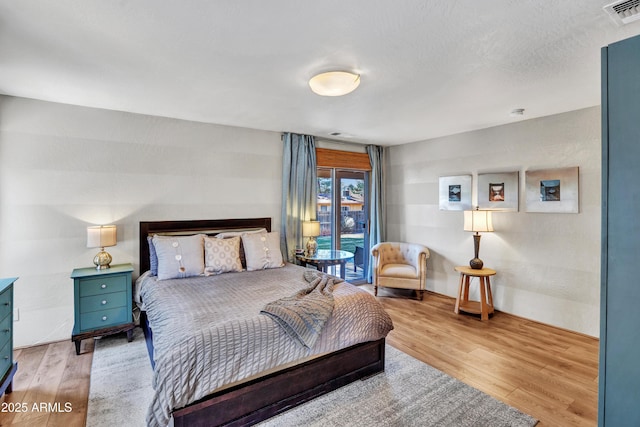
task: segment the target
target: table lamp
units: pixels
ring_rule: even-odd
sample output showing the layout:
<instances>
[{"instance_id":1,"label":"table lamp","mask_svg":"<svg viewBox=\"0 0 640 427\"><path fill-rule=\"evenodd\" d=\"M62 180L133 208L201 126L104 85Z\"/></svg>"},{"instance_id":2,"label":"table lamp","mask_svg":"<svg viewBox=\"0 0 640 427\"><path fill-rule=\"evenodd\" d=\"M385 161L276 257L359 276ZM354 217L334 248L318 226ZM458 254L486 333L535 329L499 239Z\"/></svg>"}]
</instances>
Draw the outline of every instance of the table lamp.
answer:
<instances>
[{"instance_id":1,"label":"table lamp","mask_svg":"<svg viewBox=\"0 0 640 427\"><path fill-rule=\"evenodd\" d=\"M315 256L317 252L317 247L318 245L316 239L314 238L320 235L320 221L304 221L302 225L302 234L306 237L310 237L306 244L306 252L307 256L311 257Z\"/></svg>"},{"instance_id":2,"label":"table lamp","mask_svg":"<svg viewBox=\"0 0 640 427\"><path fill-rule=\"evenodd\" d=\"M110 264L112 260L112 256L103 249L106 247L115 246L117 241L117 229L115 225L105 225L101 226L93 226L87 227L87 248L101 248L101 251L95 256L93 261L98 270L110 268Z\"/></svg>"},{"instance_id":3,"label":"table lamp","mask_svg":"<svg viewBox=\"0 0 640 427\"><path fill-rule=\"evenodd\" d=\"M479 210L477 207L476 210L468 211L464 211L464 231L471 231L476 233L473 235L474 241L474 258L470 262L470 267L473 269L483 269L483 261L479 258L480 236L479 232L490 232L494 231L493 228L491 215L491 211Z\"/></svg>"}]
</instances>

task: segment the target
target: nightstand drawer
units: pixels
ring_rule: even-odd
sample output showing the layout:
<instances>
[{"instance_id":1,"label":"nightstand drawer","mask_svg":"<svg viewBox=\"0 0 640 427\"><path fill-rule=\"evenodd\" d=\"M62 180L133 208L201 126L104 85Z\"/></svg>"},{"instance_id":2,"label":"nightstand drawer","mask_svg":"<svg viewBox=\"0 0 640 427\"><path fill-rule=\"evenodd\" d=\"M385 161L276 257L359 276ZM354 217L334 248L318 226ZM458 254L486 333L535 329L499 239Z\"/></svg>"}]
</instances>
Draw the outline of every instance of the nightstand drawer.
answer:
<instances>
[{"instance_id":1,"label":"nightstand drawer","mask_svg":"<svg viewBox=\"0 0 640 427\"><path fill-rule=\"evenodd\" d=\"M0 349L11 340L12 334L12 316L7 315L4 319L0 321Z\"/></svg>"},{"instance_id":2,"label":"nightstand drawer","mask_svg":"<svg viewBox=\"0 0 640 427\"><path fill-rule=\"evenodd\" d=\"M109 276L93 278L83 278L80 285L79 296L83 297L108 293L125 291L127 288L127 282L130 275L119 275L115 276Z\"/></svg>"},{"instance_id":3,"label":"nightstand drawer","mask_svg":"<svg viewBox=\"0 0 640 427\"><path fill-rule=\"evenodd\" d=\"M12 365L12 346L10 342L4 345L0 350L0 380Z\"/></svg>"},{"instance_id":4,"label":"nightstand drawer","mask_svg":"<svg viewBox=\"0 0 640 427\"><path fill-rule=\"evenodd\" d=\"M6 290L0 294L0 319L2 319L6 316L11 313L12 309L12 287Z\"/></svg>"},{"instance_id":5,"label":"nightstand drawer","mask_svg":"<svg viewBox=\"0 0 640 427\"><path fill-rule=\"evenodd\" d=\"M81 314L80 319L80 329L84 331L106 327L123 323L131 322L131 315L126 306L117 308L109 309L87 313Z\"/></svg>"},{"instance_id":6,"label":"nightstand drawer","mask_svg":"<svg viewBox=\"0 0 640 427\"><path fill-rule=\"evenodd\" d=\"M109 293L80 298L80 313L82 314L96 311L121 307L127 307L127 292L116 292L114 293Z\"/></svg>"}]
</instances>

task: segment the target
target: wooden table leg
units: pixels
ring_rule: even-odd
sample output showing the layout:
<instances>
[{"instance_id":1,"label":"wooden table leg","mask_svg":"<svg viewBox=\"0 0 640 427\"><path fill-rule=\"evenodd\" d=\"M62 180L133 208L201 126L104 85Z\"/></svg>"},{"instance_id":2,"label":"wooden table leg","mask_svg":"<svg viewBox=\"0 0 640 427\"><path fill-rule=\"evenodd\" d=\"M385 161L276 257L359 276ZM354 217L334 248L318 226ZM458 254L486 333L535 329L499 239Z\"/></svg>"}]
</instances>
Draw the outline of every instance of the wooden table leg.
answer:
<instances>
[{"instance_id":1,"label":"wooden table leg","mask_svg":"<svg viewBox=\"0 0 640 427\"><path fill-rule=\"evenodd\" d=\"M466 304L469 300L469 292L471 276L465 275L464 286L464 290L462 302Z\"/></svg>"},{"instance_id":2,"label":"wooden table leg","mask_svg":"<svg viewBox=\"0 0 640 427\"><path fill-rule=\"evenodd\" d=\"M488 320L488 309L486 296L486 292L485 285L486 287L485 277L480 276L482 277L479 277L480 297L481 315L481 320Z\"/></svg>"},{"instance_id":3,"label":"wooden table leg","mask_svg":"<svg viewBox=\"0 0 640 427\"><path fill-rule=\"evenodd\" d=\"M463 293L464 279L465 275L461 272L460 276L458 293L455 305L454 312L455 314L459 314L459 310Z\"/></svg>"},{"instance_id":4,"label":"wooden table leg","mask_svg":"<svg viewBox=\"0 0 640 427\"><path fill-rule=\"evenodd\" d=\"M493 313L493 303L491 287L490 281L490 277L488 276L487 275L486 280L487 292L489 304Z\"/></svg>"}]
</instances>

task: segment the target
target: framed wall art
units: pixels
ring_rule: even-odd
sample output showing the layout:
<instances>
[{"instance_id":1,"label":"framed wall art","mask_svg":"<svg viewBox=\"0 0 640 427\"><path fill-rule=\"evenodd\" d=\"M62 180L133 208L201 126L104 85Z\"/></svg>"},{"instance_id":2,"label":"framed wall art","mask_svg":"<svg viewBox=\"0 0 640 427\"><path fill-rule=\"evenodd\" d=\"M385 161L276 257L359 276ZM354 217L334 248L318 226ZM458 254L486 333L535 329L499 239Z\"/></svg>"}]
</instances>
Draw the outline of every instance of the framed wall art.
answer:
<instances>
[{"instance_id":1,"label":"framed wall art","mask_svg":"<svg viewBox=\"0 0 640 427\"><path fill-rule=\"evenodd\" d=\"M457 176L447 176L439 178L439 210L467 210L471 209L471 185L472 175L459 175Z\"/></svg>"},{"instance_id":2,"label":"framed wall art","mask_svg":"<svg viewBox=\"0 0 640 427\"><path fill-rule=\"evenodd\" d=\"M478 186L477 190L478 198L478 205L479 209L484 210L511 211L516 213L519 209L519 172L478 174Z\"/></svg>"},{"instance_id":3,"label":"framed wall art","mask_svg":"<svg viewBox=\"0 0 640 427\"><path fill-rule=\"evenodd\" d=\"M579 213L579 171L578 167L563 168L531 171L527 171L525 175L526 209L527 212L561 213Z\"/></svg>"}]
</instances>

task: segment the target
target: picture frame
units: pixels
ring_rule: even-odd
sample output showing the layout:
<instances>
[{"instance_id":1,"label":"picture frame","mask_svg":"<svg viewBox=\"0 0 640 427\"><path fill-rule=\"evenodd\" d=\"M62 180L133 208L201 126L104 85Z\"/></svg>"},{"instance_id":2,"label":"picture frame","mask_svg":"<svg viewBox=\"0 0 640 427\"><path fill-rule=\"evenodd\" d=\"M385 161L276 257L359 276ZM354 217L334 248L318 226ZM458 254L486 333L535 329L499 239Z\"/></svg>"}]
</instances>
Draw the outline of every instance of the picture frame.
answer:
<instances>
[{"instance_id":1,"label":"picture frame","mask_svg":"<svg viewBox=\"0 0 640 427\"><path fill-rule=\"evenodd\" d=\"M526 208L526 212L559 213L579 213L579 167L567 167L565 168L526 171L525 176Z\"/></svg>"},{"instance_id":2,"label":"picture frame","mask_svg":"<svg viewBox=\"0 0 640 427\"><path fill-rule=\"evenodd\" d=\"M454 176L444 176L439 178L439 210L456 211L469 210L472 208L471 201L471 189L472 175L458 175Z\"/></svg>"},{"instance_id":3,"label":"picture frame","mask_svg":"<svg viewBox=\"0 0 640 427\"><path fill-rule=\"evenodd\" d=\"M478 193L478 208L482 210L490 210L510 212L517 212L519 209L519 171L514 172L496 173L490 173L478 174L477 195Z\"/></svg>"}]
</instances>

